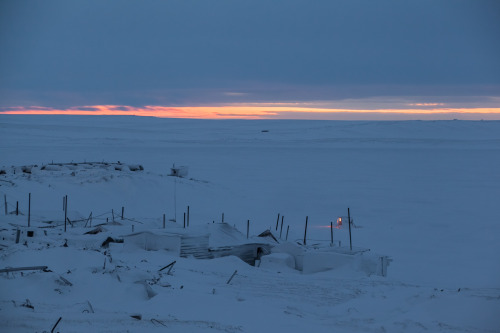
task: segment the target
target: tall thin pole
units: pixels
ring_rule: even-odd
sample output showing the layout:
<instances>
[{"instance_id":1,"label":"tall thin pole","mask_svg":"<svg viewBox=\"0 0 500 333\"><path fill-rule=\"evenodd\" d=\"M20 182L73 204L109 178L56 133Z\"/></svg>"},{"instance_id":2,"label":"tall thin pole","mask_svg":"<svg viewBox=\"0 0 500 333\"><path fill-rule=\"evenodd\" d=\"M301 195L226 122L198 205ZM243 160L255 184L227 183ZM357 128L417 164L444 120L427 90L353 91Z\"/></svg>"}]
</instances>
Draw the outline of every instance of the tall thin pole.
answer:
<instances>
[{"instance_id":1,"label":"tall thin pole","mask_svg":"<svg viewBox=\"0 0 500 333\"><path fill-rule=\"evenodd\" d=\"M333 245L333 223L332 221L330 226L331 234L331 245Z\"/></svg>"},{"instance_id":2,"label":"tall thin pole","mask_svg":"<svg viewBox=\"0 0 500 333\"><path fill-rule=\"evenodd\" d=\"M189 227L190 215L190 208L188 204L187 209L187 227Z\"/></svg>"},{"instance_id":3,"label":"tall thin pole","mask_svg":"<svg viewBox=\"0 0 500 333\"><path fill-rule=\"evenodd\" d=\"M66 233L67 227L67 202L68 198L67 200L67 194L64 198L65 205L64 206L65 215L64 222L64 230Z\"/></svg>"},{"instance_id":4,"label":"tall thin pole","mask_svg":"<svg viewBox=\"0 0 500 333\"><path fill-rule=\"evenodd\" d=\"M352 251L352 245L351 230L351 226L350 211L348 207L348 216L349 232L350 247L350 251Z\"/></svg>"},{"instance_id":5,"label":"tall thin pole","mask_svg":"<svg viewBox=\"0 0 500 333\"><path fill-rule=\"evenodd\" d=\"M249 228L250 222L251 221L247 220L247 240L249 237Z\"/></svg>"},{"instance_id":6,"label":"tall thin pole","mask_svg":"<svg viewBox=\"0 0 500 333\"><path fill-rule=\"evenodd\" d=\"M176 216L177 218L176 211L176 176L174 179L174 220L176 223Z\"/></svg>"},{"instance_id":7,"label":"tall thin pole","mask_svg":"<svg viewBox=\"0 0 500 333\"><path fill-rule=\"evenodd\" d=\"M284 216L283 215L281 221L280 236L280 240L282 236L283 226L284 220Z\"/></svg>"},{"instance_id":8,"label":"tall thin pole","mask_svg":"<svg viewBox=\"0 0 500 333\"><path fill-rule=\"evenodd\" d=\"M286 238L286 242L288 240L289 226L290 228L289 224L287 227Z\"/></svg>"},{"instance_id":9,"label":"tall thin pole","mask_svg":"<svg viewBox=\"0 0 500 333\"><path fill-rule=\"evenodd\" d=\"M28 227L30 227L30 215L31 199L31 193L29 193L29 203L28 218Z\"/></svg>"},{"instance_id":10,"label":"tall thin pole","mask_svg":"<svg viewBox=\"0 0 500 333\"><path fill-rule=\"evenodd\" d=\"M276 225L276 232L278 229L280 215L280 213L278 213L278 215Z\"/></svg>"},{"instance_id":11,"label":"tall thin pole","mask_svg":"<svg viewBox=\"0 0 500 333\"><path fill-rule=\"evenodd\" d=\"M4 195L5 215L8 215L7 198L6 194L5 193Z\"/></svg>"},{"instance_id":12,"label":"tall thin pole","mask_svg":"<svg viewBox=\"0 0 500 333\"><path fill-rule=\"evenodd\" d=\"M122 206L121 216L121 220L125 219L124 218L124 206Z\"/></svg>"},{"instance_id":13,"label":"tall thin pole","mask_svg":"<svg viewBox=\"0 0 500 333\"><path fill-rule=\"evenodd\" d=\"M184 228L186 228L186 214L184 211Z\"/></svg>"},{"instance_id":14,"label":"tall thin pole","mask_svg":"<svg viewBox=\"0 0 500 333\"><path fill-rule=\"evenodd\" d=\"M307 230L308 220L308 216L306 216L306 221L305 225L304 238L303 244L306 245L306 238Z\"/></svg>"}]
</instances>

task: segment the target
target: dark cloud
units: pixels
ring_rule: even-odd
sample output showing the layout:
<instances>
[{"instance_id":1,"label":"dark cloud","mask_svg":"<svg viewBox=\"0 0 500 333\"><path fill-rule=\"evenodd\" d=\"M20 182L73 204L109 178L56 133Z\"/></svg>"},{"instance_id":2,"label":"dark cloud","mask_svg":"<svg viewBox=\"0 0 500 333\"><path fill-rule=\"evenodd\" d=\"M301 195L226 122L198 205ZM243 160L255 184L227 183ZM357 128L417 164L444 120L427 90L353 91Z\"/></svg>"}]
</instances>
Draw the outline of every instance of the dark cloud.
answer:
<instances>
[{"instance_id":1,"label":"dark cloud","mask_svg":"<svg viewBox=\"0 0 500 333\"><path fill-rule=\"evenodd\" d=\"M372 96L422 94L457 95L467 87L478 92L467 95L499 95L500 77L500 4L497 0L441 1L430 0L400 1L264 0L242 1L227 0L209 1L196 0L160 1L27 1L5 0L0 3L0 98L4 106L35 104L61 104L84 105L97 104L142 105L148 104L179 105L202 103L249 101L336 99ZM231 95L226 92L239 92L245 95Z\"/></svg>"}]
</instances>

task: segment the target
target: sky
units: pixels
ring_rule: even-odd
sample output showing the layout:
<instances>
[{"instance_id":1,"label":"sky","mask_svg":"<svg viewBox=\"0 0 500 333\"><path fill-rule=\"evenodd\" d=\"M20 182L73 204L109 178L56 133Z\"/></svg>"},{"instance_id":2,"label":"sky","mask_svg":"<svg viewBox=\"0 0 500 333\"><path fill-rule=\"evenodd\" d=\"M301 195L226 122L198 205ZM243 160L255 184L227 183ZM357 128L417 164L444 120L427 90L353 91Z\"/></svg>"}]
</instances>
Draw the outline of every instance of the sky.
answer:
<instances>
[{"instance_id":1,"label":"sky","mask_svg":"<svg viewBox=\"0 0 500 333\"><path fill-rule=\"evenodd\" d=\"M500 119L500 1L494 0L376 0L254 0L250 1L228 0L129 1L125 0L43 1L1 0L0 8L0 113L79 114L122 114L169 117L205 118L328 119Z\"/></svg>"}]
</instances>

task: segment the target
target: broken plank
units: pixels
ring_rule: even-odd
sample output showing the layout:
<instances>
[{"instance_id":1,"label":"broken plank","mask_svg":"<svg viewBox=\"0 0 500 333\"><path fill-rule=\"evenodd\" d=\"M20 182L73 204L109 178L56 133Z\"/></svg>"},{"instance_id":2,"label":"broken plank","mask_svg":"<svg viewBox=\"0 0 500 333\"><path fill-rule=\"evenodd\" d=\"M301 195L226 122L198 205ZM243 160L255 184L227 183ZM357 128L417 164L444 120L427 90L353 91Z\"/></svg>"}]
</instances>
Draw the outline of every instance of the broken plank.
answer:
<instances>
[{"instance_id":1,"label":"broken plank","mask_svg":"<svg viewBox=\"0 0 500 333\"><path fill-rule=\"evenodd\" d=\"M49 267L47 266L31 266L29 267L22 267L10 268L0 269L0 273L11 272L17 271L32 270L45 270Z\"/></svg>"}]
</instances>

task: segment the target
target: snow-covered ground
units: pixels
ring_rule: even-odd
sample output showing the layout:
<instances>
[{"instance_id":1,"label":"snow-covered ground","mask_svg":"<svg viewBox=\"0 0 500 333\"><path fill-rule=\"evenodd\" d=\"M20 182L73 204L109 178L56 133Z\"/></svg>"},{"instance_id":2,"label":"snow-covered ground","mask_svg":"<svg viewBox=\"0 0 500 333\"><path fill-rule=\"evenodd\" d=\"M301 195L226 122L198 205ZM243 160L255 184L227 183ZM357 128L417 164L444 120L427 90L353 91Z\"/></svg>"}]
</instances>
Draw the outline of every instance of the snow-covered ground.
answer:
<instances>
[{"instance_id":1,"label":"snow-covered ground","mask_svg":"<svg viewBox=\"0 0 500 333\"><path fill-rule=\"evenodd\" d=\"M0 177L0 268L45 265L52 272L31 271L0 274L0 317L2 332L50 332L59 317L63 317L54 331L67 332L97 331L222 332L421 332L500 332L500 122L433 121L373 122L198 120L164 119L137 117L19 116L0 115L0 168L8 172ZM277 262L253 268L235 257L202 260L179 258L167 251L134 250L114 243L107 250L97 246L104 240L102 235L82 235L89 229L78 223L64 234L63 227L43 228L47 219L63 222L62 197L67 194L70 221L93 215L99 224L126 209L121 233L162 227L162 217L165 213L168 225L181 225L186 207L190 206L190 224L192 228L223 219L245 233L248 219L252 236L270 228L275 231L277 215L284 216L284 228L290 227L289 241L302 240L306 215L309 222L307 244L329 243L330 222L347 215L348 206L354 219L353 244L392 258L387 277L368 275L347 268L306 275ZM127 165L143 165L144 171L91 167L39 169L50 162L121 162ZM189 166L189 175L182 179L167 176L173 164ZM31 225L36 237L26 238L28 196L31 192ZM346 228L334 230L334 239L344 245L350 243ZM10 211L15 211L17 200L22 215L4 215L4 194ZM171 275L157 271L177 259ZM22 172L18 167L37 164L30 175ZM24 231L16 245L16 224ZM230 284L226 283L235 270L239 271ZM141 321L129 316L141 314Z\"/></svg>"}]
</instances>

